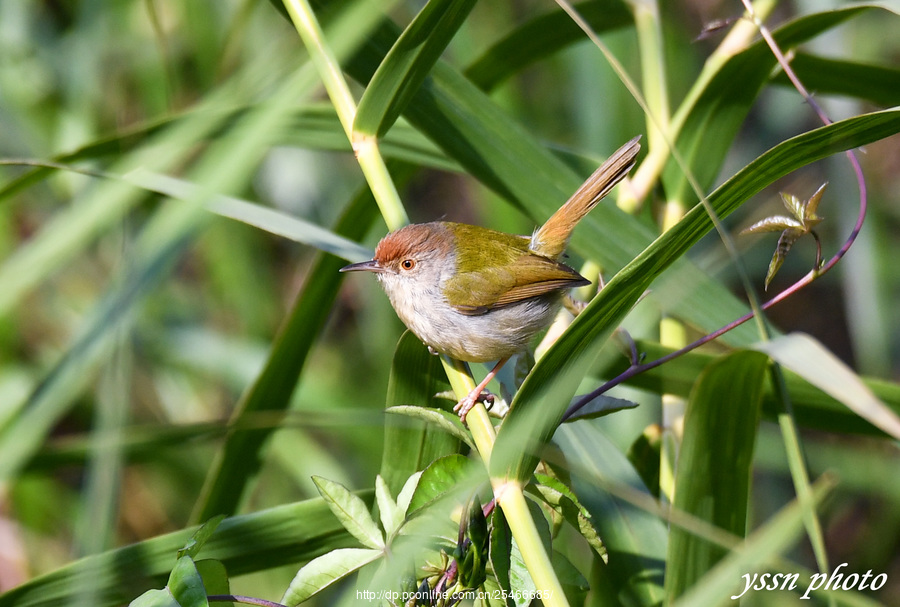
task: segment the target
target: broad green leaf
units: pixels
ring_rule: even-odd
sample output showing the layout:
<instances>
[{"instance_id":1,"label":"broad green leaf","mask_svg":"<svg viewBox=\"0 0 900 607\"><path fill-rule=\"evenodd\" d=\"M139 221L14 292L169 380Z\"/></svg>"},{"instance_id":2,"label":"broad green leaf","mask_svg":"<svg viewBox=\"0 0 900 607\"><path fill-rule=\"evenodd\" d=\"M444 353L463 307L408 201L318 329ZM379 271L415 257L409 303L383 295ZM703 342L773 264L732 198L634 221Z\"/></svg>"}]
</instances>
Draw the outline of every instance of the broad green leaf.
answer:
<instances>
[{"instance_id":1,"label":"broad green leaf","mask_svg":"<svg viewBox=\"0 0 900 607\"><path fill-rule=\"evenodd\" d=\"M185 556L192 558L196 558L203 546L213 534L221 522L225 519L225 515L220 515L207 521L192 535L190 539L177 553L178 558Z\"/></svg>"},{"instance_id":2,"label":"broad green leaf","mask_svg":"<svg viewBox=\"0 0 900 607\"><path fill-rule=\"evenodd\" d=\"M713 227L703 207L696 206L681 221L662 235L613 278L536 365L514 398L508 415L500 429L491 461L491 475L511 475L520 480L530 477L537 460L536 455L561 420L570 399L601 346L654 279ZM855 147L900 131L900 110L887 110L852 118L819 128L781 143L749 164L710 195L709 202L720 217L725 217L767 184L799 167L836 152Z\"/></svg>"},{"instance_id":3,"label":"broad green leaf","mask_svg":"<svg viewBox=\"0 0 900 607\"><path fill-rule=\"evenodd\" d=\"M172 571L167 586L171 591L173 596L181 607L208 607L209 603L206 598L206 591L201 577L191 557L183 556L177 560L176 564Z\"/></svg>"},{"instance_id":4,"label":"broad green leaf","mask_svg":"<svg viewBox=\"0 0 900 607\"><path fill-rule=\"evenodd\" d=\"M407 330L401 337L394 354L387 392L388 412L393 413L385 418L385 441L380 474L384 477L392 493L397 493L412 474L423 469L436 459L460 451L461 441L472 440L467 433L452 425L452 421L443 417L436 409L448 402L435 396L450 389L438 357L430 354L422 342Z\"/></svg>"},{"instance_id":5,"label":"broad green leaf","mask_svg":"<svg viewBox=\"0 0 900 607\"><path fill-rule=\"evenodd\" d=\"M473 463L462 455L454 454L439 458L425 468L417 484L415 492L410 502L407 516L411 516L428 505L448 496L462 496L463 501L478 488L477 480L473 473Z\"/></svg>"},{"instance_id":6,"label":"broad green leaf","mask_svg":"<svg viewBox=\"0 0 900 607\"><path fill-rule=\"evenodd\" d=\"M204 546L204 554L223 563L231 575L235 576L307 561L333 549L354 546L356 541L341 525L321 497L224 520ZM73 590L81 580L91 580L95 591L96 600L93 607L118 607L150 588L163 586L172 569L174 553L186 544L197 528L190 528L160 536L108 552L84 558L29 581L0 595L0 607L53 607L70 604ZM363 494L367 503L372 504L372 492Z\"/></svg>"},{"instance_id":7,"label":"broad green leaf","mask_svg":"<svg viewBox=\"0 0 900 607\"><path fill-rule=\"evenodd\" d=\"M297 605L310 598L323 589L340 580L364 566L383 556L383 552L379 550L355 548L347 548L334 550L313 560L299 570L280 602L289 607Z\"/></svg>"},{"instance_id":8,"label":"broad green leaf","mask_svg":"<svg viewBox=\"0 0 900 607\"><path fill-rule=\"evenodd\" d=\"M133 601L129 603L129 607L181 607L168 588L158 589L149 590Z\"/></svg>"},{"instance_id":9,"label":"broad green leaf","mask_svg":"<svg viewBox=\"0 0 900 607\"><path fill-rule=\"evenodd\" d=\"M738 549L731 551L695 585L674 603L674 607L692 607L698 605L707 605L711 606L733 604L733 597L739 597L743 588L743 576L753 572L763 571L774 558L789 549L799 538L803 530L803 508L795 500L768 520L765 525L754 531ZM817 505L834 486L834 479L826 478L813 486L813 498Z\"/></svg>"},{"instance_id":10,"label":"broad green leaf","mask_svg":"<svg viewBox=\"0 0 900 607\"><path fill-rule=\"evenodd\" d=\"M414 95L475 4L475 0L430 0L399 37L371 79L358 105L353 131L381 137L388 131Z\"/></svg>"},{"instance_id":11,"label":"broad green leaf","mask_svg":"<svg viewBox=\"0 0 900 607\"><path fill-rule=\"evenodd\" d=\"M766 355L751 351L740 351L720 358L709 366L698 379L687 405L684 421L684 432L678 457L675 485L674 508L720 528L740 538L745 535L749 501L753 453L760 413L761 399L768 361ZM727 554L727 550L695 536L682 528L672 528L669 539L666 578L666 592L670 601L680 596Z\"/></svg>"},{"instance_id":12,"label":"broad green leaf","mask_svg":"<svg viewBox=\"0 0 900 607\"><path fill-rule=\"evenodd\" d=\"M667 539L667 526L656 516L617 496L622 492L656 503L627 459L601 432L594 421L581 421L559 427L553 441L561 449L572 475L572 487L579 500L590 513L592 522L599 532L608 553L608 580L615 589L618 600L622 605L658 605L664 600L663 581ZM616 495L610 491L617 487Z\"/></svg>"},{"instance_id":13,"label":"broad green leaf","mask_svg":"<svg viewBox=\"0 0 900 607\"><path fill-rule=\"evenodd\" d=\"M900 439L900 416L882 403L853 371L812 337L804 334L794 333L758 345L757 349L767 354L775 361L841 402L858 415L896 439Z\"/></svg>"},{"instance_id":14,"label":"broad green leaf","mask_svg":"<svg viewBox=\"0 0 900 607\"><path fill-rule=\"evenodd\" d=\"M323 498L344 527L365 546L379 550L385 547L383 535L372 518L364 501L340 484L314 475L313 480Z\"/></svg>"}]
</instances>

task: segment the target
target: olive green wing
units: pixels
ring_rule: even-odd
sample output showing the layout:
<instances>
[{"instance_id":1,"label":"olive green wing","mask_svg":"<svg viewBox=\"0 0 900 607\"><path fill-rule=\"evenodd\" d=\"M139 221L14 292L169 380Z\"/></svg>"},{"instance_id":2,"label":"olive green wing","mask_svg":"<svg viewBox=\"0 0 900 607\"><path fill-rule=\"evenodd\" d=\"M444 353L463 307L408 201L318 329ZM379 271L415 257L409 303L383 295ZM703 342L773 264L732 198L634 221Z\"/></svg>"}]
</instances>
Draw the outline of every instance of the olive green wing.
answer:
<instances>
[{"instance_id":1,"label":"olive green wing","mask_svg":"<svg viewBox=\"0 0 900 607\"><path fill-rule=\"evenodd\" d=\"M563 264L536 254L526 253L503 264L475 271L460 272L445 285L445 294L450 304L462 313L472 315L484 314L492 309L513 304L528 299L564 289L591 284L574 270Z\"/></svg>"}]
</instances>

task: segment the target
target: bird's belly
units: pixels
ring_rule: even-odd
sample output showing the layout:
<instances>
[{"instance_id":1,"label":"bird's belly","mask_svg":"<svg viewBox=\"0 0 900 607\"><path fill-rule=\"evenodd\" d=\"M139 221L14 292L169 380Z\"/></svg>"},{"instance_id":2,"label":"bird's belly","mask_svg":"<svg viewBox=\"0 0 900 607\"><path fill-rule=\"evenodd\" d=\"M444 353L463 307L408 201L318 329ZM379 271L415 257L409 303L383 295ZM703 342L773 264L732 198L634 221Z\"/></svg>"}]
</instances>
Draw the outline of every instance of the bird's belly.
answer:
<instances>
[{"instance_id":1,"label":"bird's belly","mask_svg":"<svg viewBox=\"0 0 900 607\"><path fill-rule=\"evenodd\" d=\"M411 330L425 343L437 351L457 359L469 362L484 362L502 359L524 350L535 335L550 324L560 307L561 298L558 293L524 301L492 310L480 315L465 315L454 311L436 316L426 312L427 319L417 315L403 319Z\"/></svg>"}]
</instances>

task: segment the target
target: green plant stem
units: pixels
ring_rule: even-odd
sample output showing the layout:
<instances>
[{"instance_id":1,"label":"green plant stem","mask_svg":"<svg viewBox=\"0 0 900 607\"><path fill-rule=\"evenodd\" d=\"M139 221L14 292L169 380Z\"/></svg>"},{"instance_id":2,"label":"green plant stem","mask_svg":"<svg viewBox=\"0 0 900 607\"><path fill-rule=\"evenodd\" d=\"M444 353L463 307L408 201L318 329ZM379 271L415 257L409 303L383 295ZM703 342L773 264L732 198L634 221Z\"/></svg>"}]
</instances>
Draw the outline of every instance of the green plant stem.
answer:
<instances>
[{"instance_id":1,"label":"green plant stem","mask_svg":"<svg viewBox=\"0 0 900 607\"><path fill-rule=\"evenodd\" d=\"M537 587L544 595L541 601L548 607L567 606L568 602L545 549L526 501L522 484L504 478L490 478L496 502L501 508L522 555L527 569ZM465 417L481 457L488 468L496 436L494 429L486 410L480 402ZM455 394L461 399L475 388L476 384L465 363L444 356L441 359Z\"/></svg>"},{"instance_id":2,"label":"green plant stem","mask_svg":"<svg viewBox=\"0 0 900 607\"><path fill-rule=\"evenodd\" d=\"M663 42L658 3L654 0L632 0L631 4L635 22L641 65L643 94L650 113L646 116L649 149L666 148L664 133L668 131L670 118L663 48Z\"/></svg>"},{"instance_id":3,"label":"green plant stem","mask_svg":"<svg viewBox=\"0 0 900 607\"><path fill-rule=\"evenodd\" d=\"M329 45L308 0L284 0L284 4L318 71L347 137L351 144L361 169L373 193L382 215L389 229L395 230L409 222L405 211L378 147L378 142L376 138L354 132L353 125L356 113L356 104L342 71L337 57Z\"/></svg>"}]
</instances>

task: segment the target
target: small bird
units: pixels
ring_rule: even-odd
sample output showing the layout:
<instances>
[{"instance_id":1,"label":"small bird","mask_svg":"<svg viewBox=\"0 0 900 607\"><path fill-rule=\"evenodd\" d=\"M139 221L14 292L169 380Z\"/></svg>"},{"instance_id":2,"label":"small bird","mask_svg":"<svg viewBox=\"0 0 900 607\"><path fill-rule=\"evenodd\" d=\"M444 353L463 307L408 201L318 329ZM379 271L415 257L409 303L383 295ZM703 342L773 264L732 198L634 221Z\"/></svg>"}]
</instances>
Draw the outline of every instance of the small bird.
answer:
<instances>
[{"instance_id":1,"label":"small bird","mask_svg":"<svg viewBox=\"0 0 900 607\"><path fill-rule=\"evenodd\" d=\"M374 259L342 267L341 272L362 271L374 272L397 314L410 330L433 351L467 362L498 361L482 382L454 407L463 422L489 382L511 356L525 349L535 334L549 326L559 309L567 289L587 285L591 282L560 261L575 225L633 168L640 146L636 137L624 145L594 172L560 209L529 237L508 234L478 226L444 221L408 225L387 235L377 244Z\"/></svg>"}]
</instances>

